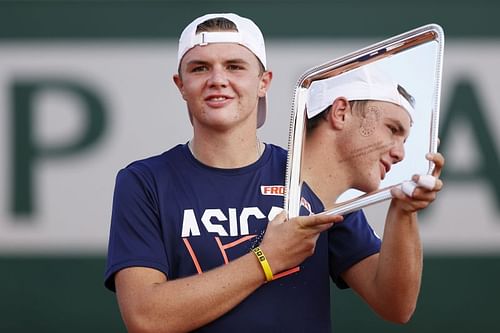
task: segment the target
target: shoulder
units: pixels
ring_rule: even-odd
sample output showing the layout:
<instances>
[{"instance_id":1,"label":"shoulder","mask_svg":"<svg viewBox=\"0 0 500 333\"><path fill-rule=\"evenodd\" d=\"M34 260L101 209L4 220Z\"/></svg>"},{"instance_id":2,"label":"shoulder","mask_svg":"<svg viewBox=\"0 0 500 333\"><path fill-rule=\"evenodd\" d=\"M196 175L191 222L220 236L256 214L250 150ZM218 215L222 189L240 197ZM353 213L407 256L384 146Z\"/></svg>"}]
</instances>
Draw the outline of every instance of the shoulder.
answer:
<instances>
[{"instance_id":1,"label":"shoulder","mask_svg":"<svg viewBox=\"0 0 500 333\"><path fill-rule=\"evenodd\" d=\"M266 144L266 149L262 157L255 163L247 168L248 171L257 172L262 175L268 180L266 181L271 181L271 179L275 182L284 183L286 170L287 156L287 151L280 147L272 144Z\"/></svg>"},{"instance_id":2,"label":"shoulder","mask_svg":"<svg viewBox=\"0 0 500 333\"><path fill-rule=\"evenodd\" d=\"M348 213L344 215L344 221L348 220L349 221L350 221L358 227L362 227L362 228L366 227L370 227L367 220L366 216L363 210L361 209L360 209L355 211Z\"/></svg>"},{"instance_id":3,"label":"shoulder","mask_svg":"<svg viewBox=\"0 0 500 333\"><path fill-rule=\"evenodd\" d=\"M160 154L137 160L130 163L121 170L127 170L133 173L155 173L165 169L165 167L181 163L185 158L185 145L180 144Z\"/></svg>"},{"instance_id":4,"label":"shoulder","mask_svg":"<svg viewBox=\"0 0 500 333\"><path fill-rule=\"evenodd\" d=\"M186 146L185 144L179 144L160 154L148 157L134 161L128 164L125 168L134 167L154 167L160 164L160 165L166 163L177 160L181 156L183 156L185 152Z\"/></svg>"},{"instance_id":5,"label":"shoulder","mask_svg":"<svg viewBox=\"0 0 500 333\"><path fill-rule=\"evenodd\" d=\"M137 182L152 185L173 172L171 170L182 169L186 167L182 164L187 164L187 159L184 150L184 145L180 144L160 154L133 161L117 172L117 183L122 182Z\"/></svg>"},{"instance_id":6,"label":"shoulder","mask_svg":"<svg viewBox=\"0 0 500 333\"><path fill-rule=\"evenodd\" d=\"M288 156L288 151L283 148L279 146L272 144L270 144L266 143L266 149L269 149L270 153L270 157L273 162L274 163L278 163L284 165L286 165Z\"/></svg>"},{"instance_id":7,"label":"shoulder","mask_svg":"<svg viewBox=\"0 0 500 333\"><path fill-rule=\"evenodd\" d=\"M282 157L287 158L287 150L281 147L270 143L266 143L266 147L268 147L270 148L273 155L279 157L284 158Z\"/></svg>"}]
</instances>

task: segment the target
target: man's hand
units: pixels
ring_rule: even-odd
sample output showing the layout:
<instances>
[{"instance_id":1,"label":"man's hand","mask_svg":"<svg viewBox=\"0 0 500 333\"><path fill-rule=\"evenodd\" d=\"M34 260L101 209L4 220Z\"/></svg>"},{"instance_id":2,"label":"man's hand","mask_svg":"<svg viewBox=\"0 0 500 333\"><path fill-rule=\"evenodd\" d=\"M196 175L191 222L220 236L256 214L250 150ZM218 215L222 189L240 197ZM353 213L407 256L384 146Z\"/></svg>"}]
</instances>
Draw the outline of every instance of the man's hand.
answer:
<instances>
[{"instance_id":1,"label":"man's hand","mask_svg":"<svg viewBox=\"0 0 500 333\"><path fill-rule=\"evenodd\" d=\"M445 161L443 156L439 153L428 153L425 158L434 163L434 169L431 175L414 175L412 178L412 182L406 182L400 187L394 187L391 191L394 205L407 212L415 212L425 208L435 200L437 193L443 188L443 183L441 179L439 179Z\"/></svg>"},{"instance_id":2,"label":"man's hand","mask_svg":"<svg viewBox=\"0 0 500 333\"><path fill-rule=\"evenodd\" d=\"M282 212L276 218L269 222L267 229L260 247L264 251L272 270L275 274L297 266L314 253L316 242L321 232L328 230L334 224L343 220L342 215L319 215L301 216L286 220L286 212Z\"/></svg>"}]
</instances>

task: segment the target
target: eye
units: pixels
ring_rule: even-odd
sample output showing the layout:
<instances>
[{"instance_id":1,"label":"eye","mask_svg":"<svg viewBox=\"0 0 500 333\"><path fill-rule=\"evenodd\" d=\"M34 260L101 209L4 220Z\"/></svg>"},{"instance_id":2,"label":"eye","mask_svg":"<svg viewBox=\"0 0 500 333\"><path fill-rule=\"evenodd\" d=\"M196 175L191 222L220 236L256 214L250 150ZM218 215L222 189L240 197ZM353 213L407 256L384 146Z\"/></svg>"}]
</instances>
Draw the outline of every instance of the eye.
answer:
<instances>
[{"instance_id":1,"label":"eye","mask_svg":"<svg viewBox=\"0 0 500 333\"><path fill-rule=\"evenodd\" d=\"M199 72L204 72L208 70L207 66L203 65L197 65L199 66L195 66L191 68L190 72L194 72L192 73Z\"/></svg>"},{"instance_id":2,"label":"eye","mask_svg":"<svg viewBox=\"0 0 500 333\"><path fill-rule=\"evenodd\" d=\"M228 70L233 71L243 70L244 68L243 66L235 64L229 64L227 67Z\"/></svg>"},{"instance_id":3,"label":"eye","mask_svg":"<svg viewBox=\"0 0 500 333\"><path fill-rule=\"evenodd\" d=\"M394 134L398 133L398 128L392 125L387 125L388 128L392 134Z\"/></svg>"}]
</instances>

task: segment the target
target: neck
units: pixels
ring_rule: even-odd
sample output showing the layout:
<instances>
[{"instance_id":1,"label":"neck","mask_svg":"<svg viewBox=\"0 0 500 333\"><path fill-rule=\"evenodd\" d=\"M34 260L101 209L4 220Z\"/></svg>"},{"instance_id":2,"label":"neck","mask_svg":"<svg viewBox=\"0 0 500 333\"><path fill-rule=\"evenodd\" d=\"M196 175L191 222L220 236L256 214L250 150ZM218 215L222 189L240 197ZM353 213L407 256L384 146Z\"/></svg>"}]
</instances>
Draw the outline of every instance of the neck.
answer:
<instances>
[{"instance_id":1,"label":"neck","mask_svg":"<svg viewBox=\"0 0 500 333\"><path fill-rule=\"evenodd\" d=\"M256 129L251 133L247 134L242 132L232 133L208 133L205 135L195 131L195 134L189 143L189 147L194 157L199 161L206 165L219 168L237 168L249 165L257 161L263 153L265 146L258 138L256 134Z\"/></svg>"}]
</instances>

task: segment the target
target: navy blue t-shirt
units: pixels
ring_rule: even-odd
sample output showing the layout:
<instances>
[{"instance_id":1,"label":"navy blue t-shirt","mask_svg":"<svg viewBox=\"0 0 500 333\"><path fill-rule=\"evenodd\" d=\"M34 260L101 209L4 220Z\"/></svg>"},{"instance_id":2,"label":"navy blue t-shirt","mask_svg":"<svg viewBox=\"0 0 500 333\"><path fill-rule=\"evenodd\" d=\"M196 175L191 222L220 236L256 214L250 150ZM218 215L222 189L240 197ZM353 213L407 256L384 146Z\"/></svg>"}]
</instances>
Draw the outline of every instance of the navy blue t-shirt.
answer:
<instances>
[{"instance_id":1,"label":"navy blue t-shirt","mask_svg":"<svg viewBox=\"0 0 500 333\"><path fill-rule=\"evenodd\" d=\"M276 216L282 209L287 155L285 150L268 144L261 158L250 166L234 169L222 169L206 166L195 159L186 144L179 145L160 155L132 163L118 173L115 188L105 281L106 288L114 290L114 274L123 268L137 266L154 268L164 273L170 280L201 273L229 262L247 253L260 242L268 221ZM367 223L364 214L360 211L345 216L344 221L319 237L314 255L308 258L293 272L264 285L258 289L232 310L213 322L197 330L197 332L256 332L330 332L330 308L329 275L341 287L347 287L340 277L340 273L362 259L379 251L380 241ZM311 192L304 195L313 206L322 205Z\"/></svg>"}]
</instances>

